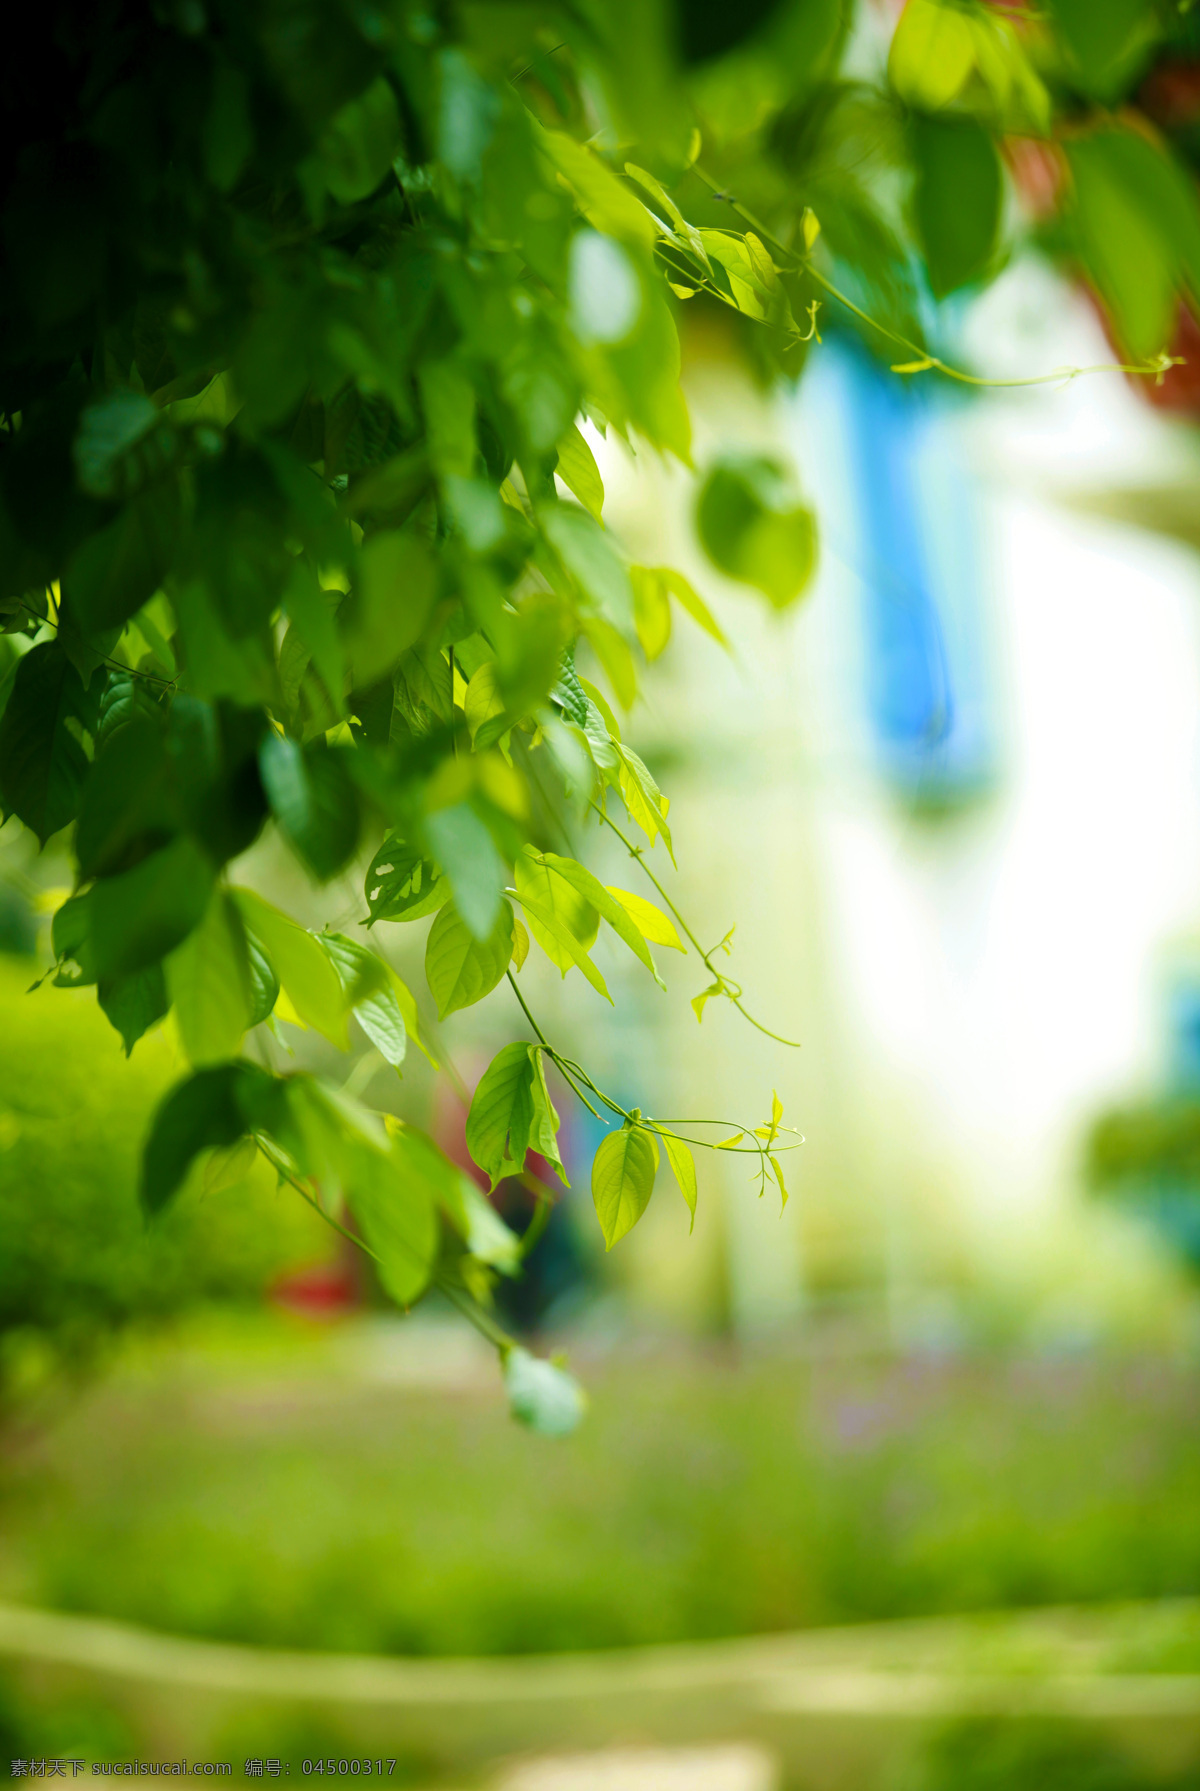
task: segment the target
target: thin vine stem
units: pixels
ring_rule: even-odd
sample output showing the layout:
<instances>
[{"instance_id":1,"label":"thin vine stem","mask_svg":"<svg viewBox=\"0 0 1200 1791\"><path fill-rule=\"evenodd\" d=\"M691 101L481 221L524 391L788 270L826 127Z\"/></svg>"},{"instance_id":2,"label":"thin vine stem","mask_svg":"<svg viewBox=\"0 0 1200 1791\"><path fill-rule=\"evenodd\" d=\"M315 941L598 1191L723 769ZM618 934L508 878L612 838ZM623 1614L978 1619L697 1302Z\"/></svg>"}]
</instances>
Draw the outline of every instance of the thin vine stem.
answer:
<instances>
[{"instance_id":1,"label":"thin vine stem","mask_svg":"<svg viewBox=\"0 0 1200 1791\"><path fill-rule=\"evenodd\" d=\"M717 992L729 999L745 1020L762 1034L789 1048L802 1049L800 1041L792 1041L768 1028L748 1011L741 1000L742 990L740 984L725 976L712 961L725 940L706 951L659 879L646 860L643 848L633 843L595 800L589 797L589 805L601 820L615 833L631 856L637 861L681 927L707 969L719 985Z\"/></svg>"},{"instance_id":2,"label":"thin vine stem","mask_svg":"<svg viewBox=\"0 0 1200 1791\"><path fill-rule=\"evenodd\" d=\"M1070 381L1083 375L1105 372L1115 372L1138 377L1156 377L1159 384L1172 366L1186 364L1185 359L1163 353L1144 364L1106 363L1083 367L1065 367L1045 374L1020 378L1004 379L972 375L947 363L873 317L838 288L815 267L809 255L801 256L782 242L731 194L724 190L696 163L692 170L715 196L730 204L732 210L748 224L763 241L792 264L792 270L808 274L832 297L878 333L902 347L914 357L913 364L894 368L895 373L916 373L935 370L956 382L974 387L1007 389Z\"/></svg>"}]
</instances>

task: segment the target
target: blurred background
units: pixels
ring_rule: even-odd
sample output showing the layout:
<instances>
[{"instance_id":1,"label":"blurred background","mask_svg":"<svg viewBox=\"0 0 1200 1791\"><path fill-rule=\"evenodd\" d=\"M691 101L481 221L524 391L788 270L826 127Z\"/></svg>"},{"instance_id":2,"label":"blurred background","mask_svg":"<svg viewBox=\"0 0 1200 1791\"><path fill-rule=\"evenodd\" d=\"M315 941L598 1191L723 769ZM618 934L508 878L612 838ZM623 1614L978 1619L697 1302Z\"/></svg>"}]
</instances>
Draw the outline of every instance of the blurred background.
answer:
<instances>
[{"instance_id":1,"label":"blurred background","mask_svg":"<svg viewBox=\"0 0 1200 1791\"><path fill-rule=\"evenodd\" d=\"M806 1143L790 1160L788 1205L746 1183L737 1157L705 1156L695 1228L665 1170L642 1225L605 1257L587 1191L595 1122L559 1087L570 1180L523 1281L499 1292L504 1321L541 1350L566 1350L592 1401L583 1430L554 1443L512 1427L489 1349L433 1296L409 1317L389 1308L361 1261L261 1167L198 1174L167 1220L147 1231L135 1204L136 1154L155 1103L183 1063L164 1029L124 1056L91 994L41 983L68 862L7 823L0 851L0 1754L114 1759L172 1749L234 1761L235 1777L377 1752L403 1785L984 1788L1132 1791L1200 1784L1200 393L1187 367L1155 386L1108 373L986 393L894 373L830 316L798 381L765 383L738 320L699 296L683 309L684 378L701 472L718 451L768 452L793 466L820 519L820 572L801 605L776 617L714 571L695 538L695 476L592 433L611 526L634 561L683 569L734 643L729 653L681 620L627 727L670 800L678 873L658 846L654 867L705 944L733 932L729 966L779 1045L719 1002L694 1015L695 959L663 964L668 994L596 944L617 1007L532 958L521 979L541 1023L619 1098L650 1113L760 1123L777 1092ZM941 307L941 351L995 380L1113 360L1098 304L1050 255L1026 249L987 291ZM428 1128L465 1164L464 1107L412 1052L400 1081L361 1037L346 1056L286 1023L260 1045ZM427 920L377 931L418 998L431 1046L469 1089L520 1019L506 991L436 1028L421 974ZM319 892L298 883L267 836L235 871L309 925L363 921L362 870ZM606 881L651 894L619 847L579 826L570 843ZM281 1666L275 1650L345 1657L345 1668ZM1037 210L1037 172L1017 170L1015 202ZM520 1228L524 1190L506 1183L496 1198ZM184 1640L137 1643L108 1621ZM566 1756L621 1744L602 1767ZM579 1653L569 1675L535 1657Z\"/></svg>"}]
</instances>

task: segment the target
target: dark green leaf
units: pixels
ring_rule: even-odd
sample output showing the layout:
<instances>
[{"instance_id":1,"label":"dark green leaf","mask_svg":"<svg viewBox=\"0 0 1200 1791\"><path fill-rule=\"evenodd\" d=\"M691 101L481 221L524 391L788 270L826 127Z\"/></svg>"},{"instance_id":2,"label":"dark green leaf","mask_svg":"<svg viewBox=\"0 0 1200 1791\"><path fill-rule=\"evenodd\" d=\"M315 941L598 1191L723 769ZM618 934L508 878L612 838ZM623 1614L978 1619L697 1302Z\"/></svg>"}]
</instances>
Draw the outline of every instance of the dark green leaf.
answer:
<instances>
[{"instance_id":1,"label":"dark green leaf","mask_svg":"<svg viewBox=\"0 0 1200 1791\"><path fill-rule=\"evenodd\" d=\"M98 983L97 994L100 1006L112 1024L121 1035L127 1056L131 1053L134 1046L150 1027L165 1016L170 1005L162 964L158 963L125 977Z\"/></svg>"},{"instance_id":2,"label":"dark green leaf","mask_svg":"<svg viewBox=\"0 0 1200 1791\"><path fill-rule=\"evenodd\" d=\"M935 295L941 297L985 272L995 251L1001 209L1002 185L1000 162L991 135L973 120L917 117L912 124L915 168L914 215Z\"/></svg>"},{"instance_id":3,"label":"dark green leaf","mask_svg":"<svg viewBox=\"0 0 1200 1791\"><path fill-rule=\"evenodd\" d=\"M357 847L360 821L358 795L343 751L326 747L323 741L304 748L295 741L270 731L259 750L259 769L270 807L286 838L319 881L327 881L345 866Z\"/></svg>"},{"instance_id":4,"label":"dark green leaf","mask_svg":"<svg viewBox=\"0 0 1200 1791\"><path fill-rule=\"evenodd\" d=\"M506 1045L494 1058L477 1085L466 1122L466 1144L473 1161L489 1176L493 1187L506 1175L521 1173L534 1119L532 1086L534 1069L529 1047L523 1040Z\"/></svg>"},{"instance_id":5,"label":"dark green leaf","mask_svg":"<svg viewBox=\"0 0 1200 1791\"><path fill-rule=\"evenodd\" d=\"M446 887L436 864L396 835L390 835L373 858L365 882L365 892L372 923L378 920L404 921L417 919L442 906L446 899Z\"/></svg>"},{"instance_id":6,"label":"dark green leaf","mask_svg":"<svg viewBox=\"0 0 1200 1791\"><path fill-rule=\"evenodd\" d=\"M189 839L182 838L145 858L134 868L119 875L100 879L91 890L91 945L96 973L100 978L117 979L152 965L178 946L204 916L215 876L210 862Z\"/></svg>"},{"instance_id":7,"label":"dark green leaf","mask_svg":"<svg viewBox=\"0 0 1200 1791\"><path fill-rule=\"evenodd\" d=\"M29 650L18 665L11 695L0 721L0 793L7 811L16 814L44 843L76 816L81 788L88 771L92 733L98 722L101 682L94 679L86 692L77 672L57 644L45 641Z\"/></svg>"}]
</instances>

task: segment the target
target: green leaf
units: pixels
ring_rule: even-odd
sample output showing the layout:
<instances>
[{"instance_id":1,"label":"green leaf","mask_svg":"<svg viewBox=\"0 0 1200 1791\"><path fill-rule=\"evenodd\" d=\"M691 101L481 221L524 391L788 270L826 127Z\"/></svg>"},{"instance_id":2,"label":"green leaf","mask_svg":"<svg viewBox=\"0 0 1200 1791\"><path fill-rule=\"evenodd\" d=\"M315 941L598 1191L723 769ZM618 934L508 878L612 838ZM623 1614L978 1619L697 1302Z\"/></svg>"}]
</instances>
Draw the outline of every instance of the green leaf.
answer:
<instances>
[{"instance_id":1,"label":"green leaf","mask_svg":"<svg viewBox=\"0 0 1200 1791\"><path fill-rule=\"evenodd\" d=\"M619 784L621 795L632 820L639 826L653 845L657 835L661 833L669 854L673 857L671 834L666 819L669 805L643 761L631 748L621 745L619 751L621 762Z\"/></svg>"},{"instance_id":2,"label":"green leaf","mask_svg":"<svg viewBox=\"0 0 1200 1791\"><path fill-rule=\"evenodd\" d=\"M784 1178L782 1167L776 1157L772 1155L768 1160L773 1174L781 1192L781 1211L787 1206L788 1192Z\"/></svg>"},{"instance_id":3,"label":"green leaf","mask_svg":"<svg viewBox=\"0 0 1200 1791\"><path fill-rule=\"evenodd\" d=\"M645 209L594 153L564 133L544 130L534 123L533 134L539 148L574 192L581 209L598 231L620 238L634 246L650 252L657 233Z\"/></svg>"},{"instance_id":4,"label":"green leaf","mask_svg":"<svg viewBox=\"0 0 1200 1791\"><path fill-rule=\"evenodd\" d=\"M173 483L161 483L131 499L113 521L87 538L74 553L64 572L63 587L82 629L90 635L122 624L135 615L160 586L174 562L182 520L178 489Z\"/></svg>"},{"instance_id":5,"label":"green leaf","mask_svg":"<svg viewBox=\"0 0 1200 1791\"><path fill-rule=\"evenodd\" d=\"M364 884L371 924L378 920L399 922L414 920L430 913L443 905L447 898L447 889L438 865L393 833L386 838L371 863Z\"/></svg>"},{"instance_id":6,"label":"green leaf","mask_svg":"<svg viewBox=\"0 0 1200 1791\"><path fill-rule=\"evenodd\" d=\"M81 895L69 898L54 914L51 929L52 948L59 967L55 979L55 986L83 987L96 983L97 978L91 941L92 891L88 890Z\"/></svg>"},{"instance_id":7,"label":"green leaf","mask_svg":"<svg viewBox=\"0 0 1200 1791\"><path fill-rule=\"evenodd\" d=\"M406 1054L407 1030L404 1017L388 966L361 944L340 933L325 932L317 936L318 942L332 961L342 983L345 998L367 1036L390 1065L399 1070Z\"/></svg>"},{"instance_id":8,"label":"green leaf","mask_svg":"<svg viewBox=\"0 0 1200 1791\"><path fill-rule=\"evenodd\" d=\"M653 661L661 655L669 641L672 621L669 599L665 582L656 570L633 565L630 574L634 597L635 625L639 641L648 660Z\"/></svg>"},{"instance_id":9,"label":"green leaf","mask_svg":"<svg viewBox=\"0 0 1200 1791\"><path fill-rule=\"evenodd\" d=\"M780 463L762 456L727 455L715 463L703 485L696 512L701 541L713 562L730 577L755 586L765 594L776 609L783 609L796 599L810 581L816 562L816 525L811 511L797 500Z\"/></svg>"},{"instance_id":10,"label":"green leaf","mask_svg":"<svg viewBox=\"0 0 1200 1791\"><path fill-rule=\"evenodd\" d=\"M482 751L495 742L513 724L499 689L496 663L486 660L471 676L466 689L464 708L472 745L476 751Z\"/></svg>"},{"instance_id":11,"label":"green leaf","mask_svg":"<svg viewBox=\"0 0 1200 1791\"><path fill-rule=\"evenodd\" d=\"M96 989L99 1005L122 1038L126 1054L130 1055L135 1044L155 1023L165 1017L170 1005L162 964L155 964L129 976L100 983Z\"/></svg>"},{"instance_id":12,"label":"green leaf","mask_svg":"<svg viewBox=\"0 0 1200 1791\"><path fill-rule=\"evenodd\" d=\"M640 1126L628 1126L609 1134L601 1143L593 1161L592 1176L593 1199L608 1251L632 1229L645 1211L652 1193L658 1162L658 1148L653 1134Z\"/></svg>"},{"instance_id":13,"label":"green leaf","mask_svg":"<svg viewBox=\"0 0 1200 1791\"><path fill-rule=\"evenodd\" d=\"M967 15L950 5L940 4L935 0L909 0L894 34L889 56L888 71L893 86L903 99L913 106L936 112L952 102L964 87L974 67L974 48Z\"/></svg>"},{"instance_id":14,"label":"green leaf","mask_svg":"<svg viewBox=\"0 0 1200 1791\"><path fill-rule=\"evenodd\" d=\"M412 534L399 530L384 530L371 535L360 551L353 587L339 613L339 625L355 686L365 689L394 667L399 658L420 639L430 615L436 591L436 569L426 546Z\"/></svg>"},{"instance_id":15,"label":"green leaf","mask_svg":"<svg viewBox=\"0 0 1200 1791\"><path fill-rule=\"evenodd\" d=\"M597 912L604 918L634 955L644 964L660 987L664 987L642 933L631 919L624 905L583 866L574 860L551 853L540 855L549 872L569 884Z\"/></svg>"},{"instance_id":16,"label":"green leaf","mask_svg":"<svg viewBox=\"0 0 1200 1791\"><path fill-rule=\"evenodd\" d=\"M558 459L555 471L597 523L601 523L604 498L603 482L591 448L576 424L571 428L558 444Z\"/></svg>"},{"instance_id":17,"label":"green leaf","mask_svg":"<svg viewBox=\"0 0 1200 1791\"><path fill-rule=\"evenodd\" d=\"M345 751L328 747L322 739L307 747L269 730L258 752L259 771L271 810L287 840L318 881L325 882L338 873L354 854L359 836L360 816L358 795Z\"/></svg>"},{"instance_id":18,"label":"green leaf","mask_svg":"<svg viewBox=\"0 0 1200 1791\"><path fill-rule=\"evenodd\" d=\"M136 714L123 726L109 734L100 748L83 792L75 838L75 849L82 878L112 873L128 867L149 846L165 844L177 830L178 819L171 789L171 765L161 724L156 716Z\"/></svg>"},{"instance_id":19,"label":"green leaf","mask_svg":"<svg viewBox=\"0 0 1200 1791\"><path fill-rule=\"evenodd\" d=\"M517 893L526 909L532 935L564 976L571 967L579 963L579 953L589 951L598 933L598 913L595 906L573 883L551 868L544 855L527 846L515 857L514 872ZM562 932L569 934L569 943L563 944Z\"/></svg>"},{"instance_id":20,"label":"green leaf","mask_svg":"<svg viewBox=\"0 0 1200 1791\"><path fill-rule=\"evenodd\" d=\"M689 1231L693 1230L697 1203L697 1180L693 1156L687 1144L664 1127L659 1126L657 1130L681 1193L692 1217Z\"/></svg>"},{"instance_id":21,"label":"green leaf","mask_svg":"<svg viewBox=\"0 0 1200 1791\"><path fill-rule=\"evenodd\" d=\"M122 494L126 481L126 462L131 453L162 422L162 415L157 406L146 396L130 389L117 389L97 398L83 410L73 446L73 458L80 487L92 497L113 498Z\"/></svg>"},{"instance_id":22,"label":"green leaf","mask_svg":"<svg viewBox=\"0 0 1200 1791\"><path fill-rule=\"evenodd\" d=\"M256 1108L266 1104L281 1086L274 1079L254 1065L238 1061L201 1070L169 1091L156 1111L143 1152L140 1194L146 1212L153 1214L161 1210L182 1185L195 1158L206 1149L228 1149L255 1126Z\"/></svg>"},{"instance_id":23,"label":"green leaf","mask_svg":"<svg viewBox=\"0 0 1200 1791\"><path fill-rule=\"evenodd\" d=\"M1069 51L1074 68L1087 93L1107 102L1117 97L1158 33L1159 27L1153 8L1143 0L1049 0L1049 13Z\"/></svg>"},{"instance_id":24,"label":"green leaf","mask_svg":"<svg viewBox=\"0 0 1200 1791\"><path fill-rule=\"evenodd\" d=\"M425 964L427 980L442 1020L451 1013L479 1001L497 985L511 959L513 950L513 912L509 903L502 900L496 924L488 940L476 939L451 903L446 905L436 917L427 942Z\"/></svg>"},{"instance_id":25,"label":"green leaf","mask_svg":"<svg viewBox=\"0 0 1200 1791\"><path fill-rule=\"evenodd\" d=\"M337 597L337 592L325 592L308 566L298 561L284 592L284 603L298 637L302 641L337 715L344 713L343 688L345 673L345 659L336 623L333 599Z\"/></svg>"},{"instance_id":26,"label":"green leaf","mask_svg":"<svg viewBox=\"0 0 1200 1791\"><path fill-rule=\"evenodd\" d=\"M423 1171L423 1166L401 1133L386 1153L348 1132L340 1147L340 1171L344 1193L369 1246L377 1258L380 1278L389 1294L402 1306L410 1306L427 1287L438 1251L437 1191Z\"/></svg>"},{"instance_id":27,"label":"green leaf","mask_svg":"<svg viewBox=\"0 0 1200 1791\"><path fill-rule=\"evenodd\" d=\"M641 896L607 885L609 894L620 904L643 937L648 940L679 951L686 954L686 948L680 939L673 923L658 907Z\"/></svg>"},{"instance_id":28,"label":"green leaf","mask_svg":"<svg viewBox=\"0 0 1200 1791\"><path fill-rule=\"evenodd\" d=\"M1074 181L1074 218L1085 260L1102 298L1111 311L1118 335L1132 355L1142 357L1157 353L1168 343L1175 325L1175 287L1186 283L1194 298L1200 297L1200 207L1190 181L1175 161L1133 130L1103 127L1071 139L1065 145Z\"/></svg>"},{"instance_id":29,"label":"green leaf","mask_svg":"<svg viewBox=\"0 0 1200 1791\"><path fill-rule=\"evenodd\" d=\"M924 251L934 295L939 298L984 274L995 252L1001 212L1002 184L1000 161L990 133L973 120L917 117L913 121L913 146L916 177L913 202L915 224Z\"/></svg>"},{"instance_id":30,"label":"green leaf","mask_svg":"<svg viewBox=\"0 0 1200 1791\"><path fill-rule=\"evenodd\" d=\"M532 1086L535 1072L529 1048L523 1040L506 1045L492 1061L476 1087L466 1122L466 1145L473 1161L489 1176L493 1189L505 1175L521 1172L534 1120Z\"/></svg>"},{"instance_id":31,"label":"green leaf","mask_svg":"<svg viewBox=\"0 0 1200 1791\"><path fill-rule=\"evenodd\" d=\"M608 678L618 702L627 710L632 707L637 695L636 675L633 658L628 643L620 632L603 618L594 616L585 616L582 622L583 630Z\"/></svg>"},{"instance_id":32,"label":"green leaf","mask_svg":"<svg viewBox=\"0 0 1200 1791\"><path fill-rule=\"evenodd\" d=\"M250 1027L266 1021L273 1011L280 994L280 982L269 957L259 942L247 933L246 940L250 995Z\"/></svg>"},{"instance_id":33,"label":"green leaf","mask_svg":"<svg viewBox=\"0 0 1200 1791\"><path fill-rule=\"evenodd\" d=\"M403 144L397 100L390 84L382 74L359 97L340 109L328 123L318 144L320 178L327 191L342 204L351 204L370 195L389 172L393 160Z\"/></svg>"},{"instance_id":34,"label":"green leaf","mask_svg":"<svg viewBox=\"0 0 1200 1791\"><path fill-rule=\"evenodd\" d=\"M319 1031L342 1051L348 1048L345 994L338 973L318 939L254 892L240 887L232 892L253 941L257 940L265 951L293 1008L304 1022Z\"/></svg>"},{"instance_id":35,"label":"green leaf","mask_svg":"<svg viewBox=\"0 0 1200 1791\"><path fill-rule=\"evenodd\" d=\"M533 1107L533 1121L530 1133L530 1145L552 1166L566 1187L570 1186L561 1158L558 1142L560 1119L550 1097L546 1081L544 1052L537 1046L529 1045L528 1050L533 1072L531 1088Z\"/></svg>"},{"instance_id":36,"label":"green leaf","mask_svg":"<svg viewBox=\"0 0 1200 1791\"><path fill-rule=\"evenodd\" d=\"M250 962L244 927L239 910L226 891L216 890L200 923L166 960L166 980L184 1048L191 1062L198 1067L235 1057L252 1022L253 1005Z\"/></svg>"},{"instance_id":37,"label":"green leaf","mask_svg":"<svg viewBox=\"0 0 1200 1791\"><path fill-rule=\"evenodd\" d=\"M425 816L424 830L434 854L450 884L456 909L476 939L487 940L496 926L504 880L504 866L487 827L468 804L460 803Z\"/></svg>"},{"instance_id":38,"label":"green leaf","mask_svg":"<svg viewBox=\"0 0 1200 1791\"><path fill-rule=\"evenodd\" d=\"M90 939L96 975L104 980L122 978L153 964L180 945L205 914L214 880L212 864L190 839L180 838L120 875L100 879L91 890Z\"/></svg>"},{"instance_id":39,"label":"green leaf","mask_svg":"<svg viewBox=\"0 0 1200 1791\"><path fill-rule=\"evenodd\" d=\"M521 1240L507 1225L468 1175L460 1173L456 1176L455 1191L457 1197L452 1204L446 1203L449 1216L463 1238L469 1252L477 1260L511 1276L519 1274L521 1265Z\"/></svg>"},{"instance_id":40,"label":"green leaf","mask_svg":"<svg viewBox=\"0 0 1200 1791\"><path fill-rule=\"evenodd\" d=\"M574 1378L551 1362L535 1357L519 1346L513 1346L506 1352L504 1368L505 1384L513 1417L537 1434L557 1438L569 1435L578 1428L586 1409L586 1396Z\"/></svg>"},{"instance_id":41,"label":"green leaf","mask_svg":"<svg viewBox=\"0 0 1200 1791\"><path fill-rule=\"evenodd\" d=\"M100 695L98 679L86 691L76 670L55 642L43 642L32 647L19 661L9 699L0 721L0 794L6 810L17 815L44 843L75 817L85 777L88 772L92 733L98 721Z\"/></svg>"},{"instance_id":42,"label":"green leaf","mask_svg":"<svg viewBox=\"0 0 1200 1791\"><path fill-rule=\"evenodd\" d=\"M632 636L634 619L633 593L627 568L619 558L602 528L587 512L564 502L543 505L538 512L539 526L581 594L585 604L623 635Z\"/></svg>"},{"instance_id":43,"label":"green leaf","mask_svg":"<svg viewBox=\"0 0 1200 1791\"><path fill-rule=\"evenodd\" d=\"M430 463L440 477L470 478L474 470L476 455L475 417L475 389L465 367L457 360L450 357L423 363L418 370L418 381L425 424Z\"/></svg>"}]
</instances>

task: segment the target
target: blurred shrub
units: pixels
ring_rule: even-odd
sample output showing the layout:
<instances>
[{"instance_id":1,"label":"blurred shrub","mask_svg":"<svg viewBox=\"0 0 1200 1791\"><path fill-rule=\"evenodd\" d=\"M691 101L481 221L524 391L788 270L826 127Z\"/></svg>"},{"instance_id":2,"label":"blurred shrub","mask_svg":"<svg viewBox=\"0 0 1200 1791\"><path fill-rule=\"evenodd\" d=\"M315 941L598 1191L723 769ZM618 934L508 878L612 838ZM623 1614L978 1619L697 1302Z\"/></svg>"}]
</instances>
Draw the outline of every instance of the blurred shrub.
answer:
<instances>
[{"instance_id":1,"label":"blurred shrub","mask_svg":"<svg viewBox=\"0 0 1200 1791\"><path fill-rule=\"evenodd\" d=\"M760 1361L742 1366L641 1357L589 1372L590 1420L577 1436L551 1445L515 1430L492 1386L454 1395L295 1375L199 1381L118 1382L77 1407L43 1447L44 1471L0 1510L0 1597L6 1558L18 1568L21 1597L185 1633L273 1646L430 1655L522 1653L710 1638L833 1623L1016 1606L1200 1593L1200 1430L1195 1370L1149 1361ZM1174 1625L1160 1640L1170 1671L1197 1657L1191 1630ZM1144 1648L1137 1670L1160 1665Z\"/></svg>"},{"instance_id":2,"label":"blurred shrub","mask_svg":"<svg viewBox=\"0 0 1200 1791\"><path fill-rule=\"evenodd\" d=\"M126 1064L119 1040L96 1005L93 991L27 990L38 971L28 962L0 960L0 1282L0 1335L11 1372L30 1337L50 1340L61 1353L75 1354L93 1344L104 1331L131 1319L162 1317L204 1300L253 1298L283 1268L328 1253L324 1229L294 1196L278 1194L265 1164L231 1186L205 1194L199 1182L167 1217L147 1227L136 1194L137 1156L155 1104L179 1068L162 1033L144 1039Z\"/></svg>"},{"instance_id":3,"label":"blurred shrub","mask_svg":"<svg viewBox=\"0 0 1200 1791\"><path fill-rule=\"evenodd\" d=\"M916 1782L920 1791L1195 1791L1198 1779L1195 1765L1169 1776L1153 1774L1101 1734L1077 1724L1047 1720L972 1719L949 1727L932 1743Z\"/></svg>"}]
</instances>

